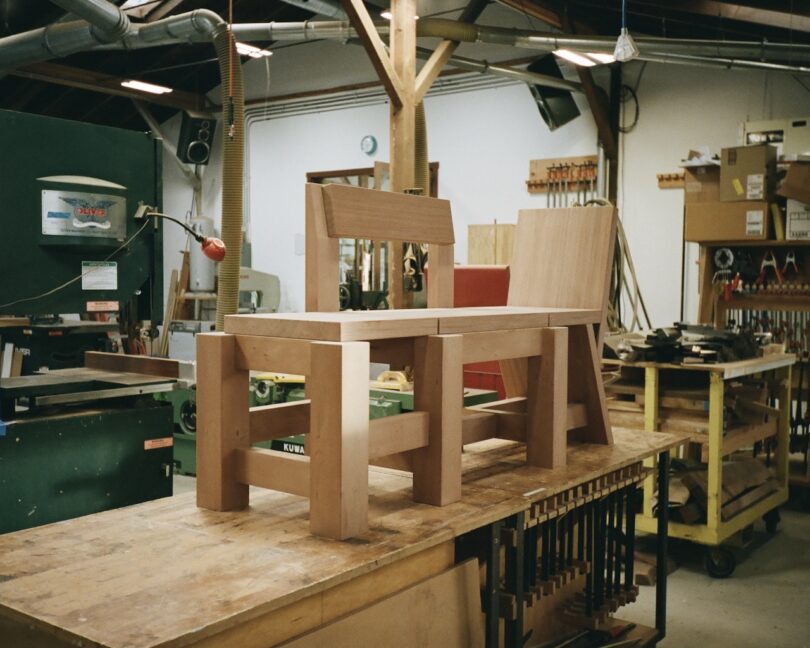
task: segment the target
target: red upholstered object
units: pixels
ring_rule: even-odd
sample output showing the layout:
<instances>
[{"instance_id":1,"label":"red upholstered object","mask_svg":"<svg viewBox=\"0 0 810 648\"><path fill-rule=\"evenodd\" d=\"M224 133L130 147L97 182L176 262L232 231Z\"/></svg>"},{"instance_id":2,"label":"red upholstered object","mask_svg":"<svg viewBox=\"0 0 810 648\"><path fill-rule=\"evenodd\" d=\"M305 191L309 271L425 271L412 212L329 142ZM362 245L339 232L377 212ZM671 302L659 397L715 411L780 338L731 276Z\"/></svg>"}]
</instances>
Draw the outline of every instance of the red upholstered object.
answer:
<instances>
[{"instance_id":1,"label":"red upholstered object","mask_svg":"<svg viewBox=\"0 0 810 648\"><path fill-rule=\"evenodd\" d=\"M456 266L454 276L454 307L495 306L502 306L507 304L507 300L510 274L508 266L480 266Z\"/></svg>"},{"instance_id":2,"label":"red upholstered object","mask_svg":"<svg viewBox=\"0 0 810 648\"><path fill-rule=\"evenodd\" d=\"M509 285L509 266L456 266L454 276L454 307L495 306L506 305ZM464 366L464 387L471 388L497 390L500 398L507 398L498 361L469 364Z\"/></svg>"}]
</instances>

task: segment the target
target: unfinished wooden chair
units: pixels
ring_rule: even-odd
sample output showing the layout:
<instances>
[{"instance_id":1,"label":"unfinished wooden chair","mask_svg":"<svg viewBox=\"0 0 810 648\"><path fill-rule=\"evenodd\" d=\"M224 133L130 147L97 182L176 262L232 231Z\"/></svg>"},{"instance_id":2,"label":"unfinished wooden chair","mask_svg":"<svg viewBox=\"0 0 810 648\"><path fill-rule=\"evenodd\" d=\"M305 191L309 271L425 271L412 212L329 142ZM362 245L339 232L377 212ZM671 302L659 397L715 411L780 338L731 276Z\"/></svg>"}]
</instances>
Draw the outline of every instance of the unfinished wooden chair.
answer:
<instances>
[{"instance_id":1,"label":"unfinished wooden chair","mask_svg":"<svg viewBox=\"0 0 810 648\"><path fill-rule=\"evenodd\" d=\"M428 308L453 307L454 232L449 200L362 189L346 185L332 184L324 185L308 183L306 187L306 288L305 307L308 312L339 312L339 242L339 238L366 239L400 242L415 241L429 244L428 255L431 274L433 279L428 287Z\"/></svg>"},{"instance_id":2,"label":"unfinished wooden chair","mask_svg":"<svg viewBox=\"0 0 810 648\"><path fill-rule=\"evenodd\" d=\"M612 435L607 413L600 368L602 339L609 297L610 270L613 257L617 223L616 210L611 206L577 208L521 210L516 228L507 305L513 306L579 309L592 315L568 326L568 389L570 401L567 430L575 430L578 440L596 443L612 443ZM528 386L527 361L522 359L511 359L500 363L508 397L525 396Z\"/></svg>"},{"instance_id":3,"label":"unfinished wooden chair","mask_svg":"<svg viewBox=\"0 0 810 648\"><path fill-rule=\"evenodd\" d=\"M412 470L415 501L443 506L461 498L461 446L495 436L526 441L528 464L551 468L565 463L565 436L572 416L568 404L567 326L600 322L601 311L573 307L515 306L488 308L450 308L453 291L453 228L448 201L374 191L339 185L307 185L307 306L319 312L227 316L224 333L198 335L198 506L218 510L246 508L249 484L310 497L310 526L313 533L342 539L362 534L368 527L368 464L392 464ZM428 309L349 312L337 312L339 237L426 242L430 243ZM462 366L467 362L526 358L525 396L474 410L463 410ZM370 360L413 366L415 412L368 421L368 365ZM306 375L308 401L248 409L248 371L269 369ZM250 447L254 442L308 433L307 457ZM585 420L585 406L575 405L574 419Z\"/></svg>"}]
</instances>

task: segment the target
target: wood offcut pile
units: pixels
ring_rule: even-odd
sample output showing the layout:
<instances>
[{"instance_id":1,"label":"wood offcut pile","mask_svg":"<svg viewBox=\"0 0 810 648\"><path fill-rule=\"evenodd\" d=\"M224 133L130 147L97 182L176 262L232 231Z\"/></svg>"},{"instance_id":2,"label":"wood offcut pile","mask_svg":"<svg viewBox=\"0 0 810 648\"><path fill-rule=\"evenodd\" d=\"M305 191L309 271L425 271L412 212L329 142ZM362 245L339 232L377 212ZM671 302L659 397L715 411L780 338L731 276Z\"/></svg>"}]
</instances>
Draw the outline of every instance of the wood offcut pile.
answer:
<instances>
[{"instance_id":1,"label":"wood offcut pile","mask_svg":"<svg viewBox=\"0 0 810 648\"><path fill-rule=\"evenodd\" d=\"M723 463L722 497L721 517L723 521L727 521L745 509L759 501L778 489L779 483L762 461L753 457L736 455ZM705 522L707 509L708 473L704 466L695 462L677 460L672 462L678 469L671 483L670 516L671 520L690 524Z\"/></svg>"}]
</instances>

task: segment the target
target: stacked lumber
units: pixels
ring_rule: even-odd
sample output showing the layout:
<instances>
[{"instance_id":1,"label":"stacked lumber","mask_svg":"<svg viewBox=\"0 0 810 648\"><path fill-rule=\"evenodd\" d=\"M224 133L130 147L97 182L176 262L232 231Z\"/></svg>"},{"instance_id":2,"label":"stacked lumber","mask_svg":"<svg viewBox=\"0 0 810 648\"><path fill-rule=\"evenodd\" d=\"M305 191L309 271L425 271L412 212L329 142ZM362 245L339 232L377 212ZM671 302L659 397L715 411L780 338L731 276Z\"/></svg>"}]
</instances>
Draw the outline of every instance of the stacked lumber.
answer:
<instances>
[{"instance_id":1,"label":"stacked lumber","mask_svg":"<svg viewBox=\"0 0 810 648\"><path fill-rule=\"evenodd\" d=\"M734 456L723 463L721 516L725 522L778 489L779 485L769 469L758 459L751 457ZM706 468L702 466L696 469L687 470L678 475L682 483L689 489L690 495L688 504L693 504L700 510L701 518L705 519L707 506L708 476Z\"/></svg>"}]
</instances>

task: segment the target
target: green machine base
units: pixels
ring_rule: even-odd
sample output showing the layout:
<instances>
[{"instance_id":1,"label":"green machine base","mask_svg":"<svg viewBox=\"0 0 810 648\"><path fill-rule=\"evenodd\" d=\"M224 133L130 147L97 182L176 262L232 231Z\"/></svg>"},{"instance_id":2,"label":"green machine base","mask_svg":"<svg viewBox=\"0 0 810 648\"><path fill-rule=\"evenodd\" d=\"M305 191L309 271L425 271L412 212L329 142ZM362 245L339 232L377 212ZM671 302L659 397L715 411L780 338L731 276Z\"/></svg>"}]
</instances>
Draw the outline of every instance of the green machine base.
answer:
<instances>
[{"instance_id":1,"label":"green machine base","mask_svg":"<svg viewBox=\"0 0 810 648\"><path fill-rule=\"evenodd\" d=\"M27 418L23 416L7 423L0 433L0 533L5 533L172 495L172 408L151 398L142 398L125 406L73 410L67 409L58 413Z\"/></svg>"},{"instance_id":2,"label":"green machine base","mask_svg":"<svg viewBox=\"0 0 810 648\"><path fill-rule=\"evenodd\" d=\"M179 474L196 475L196 422L190 412L194 409L187 404L194 403L195 391L182 389L154 395L156 399L171 402L174 408L175 431L174 436L174 467ZM370 420L394 415L413 410L413 392L371 389L369 401L369 416ZM301 400L306 398L302 385L264 385L260 391L256 389L258 382L251 378L251 406ZM255 444L255 446L296 454L304 454L304 436L294 436ZM464 393L464 405L468 407L498 400L497 391L465 388ZM257 399L257 393L261 393L262 397Z\"/></svg>"}]
</instances>

